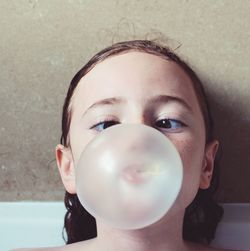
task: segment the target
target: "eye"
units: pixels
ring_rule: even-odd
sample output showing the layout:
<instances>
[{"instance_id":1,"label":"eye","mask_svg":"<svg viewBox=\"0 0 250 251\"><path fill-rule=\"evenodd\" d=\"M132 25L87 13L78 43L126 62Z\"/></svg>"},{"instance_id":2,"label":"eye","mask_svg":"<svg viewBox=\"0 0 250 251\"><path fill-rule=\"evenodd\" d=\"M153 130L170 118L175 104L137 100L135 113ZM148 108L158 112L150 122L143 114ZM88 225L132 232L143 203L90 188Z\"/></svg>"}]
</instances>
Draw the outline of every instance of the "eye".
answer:
<instances>
[{"instance_id":1,"label":"eye","mask_svg":"<svg viewBox=\"0 0 250 251\"><path fill-rule=\"evenodd\" d=\"M186 126L183 122L173 119L163 119L156 121L155 125L159 128L163 129L174 130L179 129Z\"/></svg>"},{"instance_id":2,"label":"eye","mask_svg":"<svg viewBox=\"0 0 250 251\"><path fill-rule=\"evenodd\" d=\"M118 121L110 120L106 120L108 121L103 121L96 124L89 129L93 129L99 132L100 132L108 128L109 127L113 126L117 124L119 124L119 122Z\"/></svg>"}]
</instances>

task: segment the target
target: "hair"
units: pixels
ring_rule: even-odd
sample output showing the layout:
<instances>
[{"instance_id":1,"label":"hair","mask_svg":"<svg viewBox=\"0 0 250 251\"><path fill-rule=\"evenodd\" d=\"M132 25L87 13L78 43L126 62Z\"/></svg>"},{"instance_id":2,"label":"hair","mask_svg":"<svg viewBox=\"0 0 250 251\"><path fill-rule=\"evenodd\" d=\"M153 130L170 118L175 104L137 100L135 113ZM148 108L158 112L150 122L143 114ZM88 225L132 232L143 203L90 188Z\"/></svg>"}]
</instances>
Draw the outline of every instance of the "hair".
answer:
<instances>
[{"instance_id":1,"label":"hair","mask_svg":"<svg viewBox=\"0 0 250 251\"><path fill-rule=\"evenodd\" d=\"M70 143L68 134L70 129L71 116L72 112L71 107L71 98L79 82L95 65L112 56L132 51L142 52L155 55L179 65L190 78L198 100L203 116L206 134L206 145L213 140L213 122L202 83L196 74L187 63L182 60L175 52L166 46L162 45L150 40L134 40L117 43L101 51L91 58L77 73L73 78L70 84L64 103L62 117L62 127L61 144L68 147ZM186 240L205 244L209 244L214 237L217 225L221 219L223 214L223 209L215 202L214 197L218 187L219 177L219 171L217 163L218 159L216 159L213 175L209 189L200 189L191 204L186 208L183 226L183 238ZM96 223L95 218L88 213L81 204L76 194L71 194L66 191L64 200L67 211L64 220L64 229L67 235L66 244L72 243L93 238L97 236Z\"/></svg>"}]
</instances>

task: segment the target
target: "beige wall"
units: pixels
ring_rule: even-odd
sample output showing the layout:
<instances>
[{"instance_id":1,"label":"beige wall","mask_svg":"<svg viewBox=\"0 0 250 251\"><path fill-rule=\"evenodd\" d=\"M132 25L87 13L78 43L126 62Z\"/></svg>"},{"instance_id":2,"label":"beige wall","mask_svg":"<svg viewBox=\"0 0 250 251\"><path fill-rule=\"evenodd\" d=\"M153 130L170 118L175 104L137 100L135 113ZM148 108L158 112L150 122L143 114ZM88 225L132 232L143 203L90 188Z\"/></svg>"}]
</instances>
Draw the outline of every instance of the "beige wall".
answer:
<instances>
[{"instance_id":1,"label":"beige wall","mask_svg":"<svg viewBox=\"0 0 250 251\"><path fill-rule=\"evenodd\" d=\"M60 113L67 87L73 75L93 53L114 41L135 38L145 38L145 34L160 31L173 40L169 42L173 46L183 45L178 51L192 64L204 82L211 102L216 125L216 132L224 149L221 167L221 190L218 197L224 202L250 202L250 63L250 0L140 0L134 1L108 0L104 1L96 0L1 0L0 5L0 29L1 33L0 44L0 62L1 66L0 85L0 201L25 200L60 200L63 196L63 190L54 160L54 147L60 138Z\"/></svg>"}]
</instances>

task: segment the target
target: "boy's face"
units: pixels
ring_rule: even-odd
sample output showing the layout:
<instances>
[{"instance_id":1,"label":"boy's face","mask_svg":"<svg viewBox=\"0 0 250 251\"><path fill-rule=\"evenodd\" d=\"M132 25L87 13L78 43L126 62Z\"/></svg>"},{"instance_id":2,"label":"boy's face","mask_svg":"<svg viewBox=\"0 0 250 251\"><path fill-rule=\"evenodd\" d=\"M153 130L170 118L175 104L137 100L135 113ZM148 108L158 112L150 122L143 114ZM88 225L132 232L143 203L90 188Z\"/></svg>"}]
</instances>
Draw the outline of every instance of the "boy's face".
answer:
<instances>
[{"instance_id":1,"label":"boy's face","mask_svg":"<svg viewBox=\"0 0 250 251\"><path fill-rule=\"evenodd\" d=\"M205 147L205 128L203 118L191 81L184 71L174 62L167 61L157 56L139 52L129 52L124 54L111 57L98 64L85 76L81 80L78 85L72 98L71 104L72 116L69 134L70 144L70 152L72 156L71 165L76 164L81 154L88 142L92 139L102 130L109 126L119 123L134 123L145 124L155 128L160 131L171 140L177 149L183 162L184 174L183 184L178 201L182 209L188 206L193 199L199 187L206 189L209 185L213 169L213 162L218 143L214 142ZM70 192L74 192L74 183L71 187Z\"/></svg>"}]
</instances>

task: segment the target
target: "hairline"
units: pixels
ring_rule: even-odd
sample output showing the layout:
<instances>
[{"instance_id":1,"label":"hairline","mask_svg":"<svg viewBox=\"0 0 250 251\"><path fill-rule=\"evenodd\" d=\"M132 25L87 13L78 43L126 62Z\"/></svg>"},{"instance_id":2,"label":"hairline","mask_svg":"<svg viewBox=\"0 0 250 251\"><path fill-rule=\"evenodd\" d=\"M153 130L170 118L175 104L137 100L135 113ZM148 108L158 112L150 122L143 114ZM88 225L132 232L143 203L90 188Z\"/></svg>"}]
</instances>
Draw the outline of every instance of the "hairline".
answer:
<instances>
[{"instance_id":1,"label":"hairline","mask_svg":"<svg viewBox=\"0 0 250 251\"><path fill-rule=\"evenodd\" d=\"M212 131L211 125L206 124L210 122L209 119L209 111L205 100L201 100L205 97L202 92L203 87L199 79L194 72L184 61L174 54L174 58L164 54L150 47L138 47L140 48L133 47L129 47L119 48L119 50L112 49L112 46L105 50L105 49L96 54L91 58L85 66L84 74L80 77L74 89L69 101L67 109L68 115L68 125L69 125L67 138L66 141L66 145L70 147L70 143L69 134L70 129L73 107L73 100L76 92L81 81L92 69L96 67L97 64L101 63L106 60L111 58L117 56L132 52L137 52L144 53L160 57L164 60L175 63L189 78L193 88L195 95L196 99L197 99L202 116L205 130L206 142L211 140L209 136L209 131ZM167 47L163 47L171 53L172 51ZM79 72L83 71L83 67ZM201 95L204 96L201 99ZM119 43L115 45L119 45ZM90 64L89 66L86 65Z\"/></svg>"}]
</instances>

